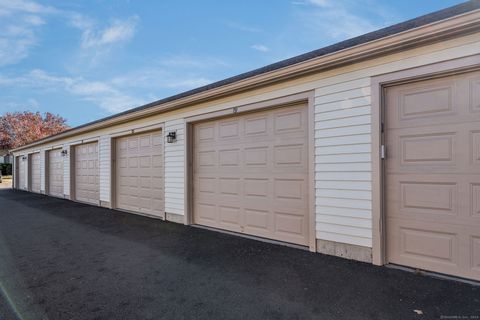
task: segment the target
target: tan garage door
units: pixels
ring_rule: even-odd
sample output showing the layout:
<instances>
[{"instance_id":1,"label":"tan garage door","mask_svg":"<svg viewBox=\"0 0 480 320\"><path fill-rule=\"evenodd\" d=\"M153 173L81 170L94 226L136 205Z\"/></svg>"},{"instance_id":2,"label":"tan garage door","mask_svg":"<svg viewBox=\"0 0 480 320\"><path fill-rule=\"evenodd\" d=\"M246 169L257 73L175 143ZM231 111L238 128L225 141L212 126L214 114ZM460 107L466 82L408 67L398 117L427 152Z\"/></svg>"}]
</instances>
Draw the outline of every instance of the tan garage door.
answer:
<instances>
[{"instance_id":1,"label":"tan garage door","mask_svg":"<svg viewBox=\"0 0 480 320\"><path fill-rule=\"evenodd\" d=\"M76 200L93 204L99 204L99 178L98 155L98 145L97 141L92 143L84 144L75 146L74 156L75 154L75 177L74 175L75 187L74 192Z\"/></svg>"},{"instance_id":2,"label":"tan garage door","mask_svg":"<svg viewBox=\"0 0 480 320\"><path fill-rule=\"evenodd\" d=\"M125 210L164 218L164 198L163 135L161 130L153 132L118 138L116 142L116 207Z\"/></svg>"},{"instance_id":3,"label":"tan garage door","mask_svg":"<svg viewBox=\"0 0 480 320\"><path fill-rule=\"evenodd\" d=\"M31 184L30 184L32 193L33 192L40 193L40 154L38 153L34 153L30 155L30 172Z\"/></svg>"},{"instance_id":4,"label":"tan garage door","mask_svg":"<svg viewBox=\"0 0 480 320\"><path fill-rule=\"evenodd\" d=\"M386 170L387 256L389 262L452 275L480 280L480 71L468 73L391 87L386 90L387 152Z\"/></svg>"},{"instance_id":5,"label":"tan garage door","mask_svg":"<svg viewBox=\"0 0 480 320\"><path fill-rule=\"evenodd\" d=\"M64 193L63 158L61 153L62 149L57 149L48 151L48 194L54 196L59 197L63 197Z\"/></svg>"},{"instance_id":6,"label":"tan garage door","mask_svg":"<svg viewBox=\"0 0 480 320\"><path fill-rule=\"evenodd\" d=\"M194 223L241 233L303 245L308 245L308 135L307 106L302 105L283 108L195 124L193 128L194 141L193 154L193 217Z\"/></svg>"},{"instance_id":7,"label":"tan garage door","mask_svg":"<svg viewBox=\"0 0 480 320\"><path fill-rule=\"evenodd\" d=\"M27 190L27 182L26 178L27 172L26 170L27 160L22 158L24 157L22 156L21 156L17 158L18 171L18 189L25 190Z\"/></svg>"}]
</instances>

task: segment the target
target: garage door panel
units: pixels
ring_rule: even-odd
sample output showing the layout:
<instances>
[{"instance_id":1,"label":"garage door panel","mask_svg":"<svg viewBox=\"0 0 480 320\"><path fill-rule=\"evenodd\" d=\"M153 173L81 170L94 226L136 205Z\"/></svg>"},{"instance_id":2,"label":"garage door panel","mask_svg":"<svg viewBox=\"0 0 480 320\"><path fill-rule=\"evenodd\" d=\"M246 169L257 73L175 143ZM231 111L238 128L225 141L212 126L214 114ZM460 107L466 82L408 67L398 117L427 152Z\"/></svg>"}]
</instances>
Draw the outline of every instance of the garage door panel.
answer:
<instances>
[{"instance_id":1,"label":"garage door panel","mask_svg":"<svg viewBox=\"0 0 480 320\"><path fill-rule=\"evenodd\" d=\"M244 131L245 137L254 137L258 139L262 136L267 137L272 125L268 120L268 118L264 113L259 115L254 115L246 116L244 122Z\"/></svg>"},{"instance_id":2,"label":"garage door panel","mask_svg":"<svg viewBox=\"0 0 480 320\"><path fill-rule=\"evenodd\" d=\"M61 153L62 149L56 149L48 151L48 194L54 196L59 197L63 197L64 193L64 184L63 169L63 165L64 161Z\"/></svg>"},{"instance_id":3,"label":"garage door panel","mask_svg":"<svg viewBox=\"0 0 480 320\"><path fill-rule=\"evenodd\" d=\"M471 183L470 186L470 202L469 200L470 208L470 213L472 217L476 218L480 218L480 182L476 183Z\"/></svg>"},{"instance_id":4,"label":"garage door panel","mask_svg":"<svg viewBox=\"0 0 480 320\"><path fill-rule=\"evenodd\" d=\"M162 194L163 196L164 185L163 181L164 181L162 177L157 177L153 176L152 178L151 176L151 181L152 189L156 191L160 191L159 193L155 193L159 196L157 197L161 197Z\"/></svg>"},{"instance_id":5,"label":"garage door panel","mask_svg":"<svg viewBox=\"0 0 480 320\"><path fill-rule=\"evenodd\" d=\"M463 176L440 174L442 175L410 175L390 175L387 187L387 194L386 198L389 215L393 217L398 216L422 220L427 219L438 221L443 221L450 224L465 224L478 223L477 220L472 218L478 217L480 175Z\"/></svg>"},{"instance_id":6,"label":"garage door panel","mask_svg":"<svg viewBox=\"0 0 480 320\"><path fill-rule=\"evenodd\" d=\"M454 133L448 132L436 133L430 133L425 135L421 134L404 136L400 136L398 140L401 145L400 153L400 158L403 165L412 163L415 164L422 163L435 164L452 165L454 161L454 149L453 151L454 141L459 140L456 138Z\"/></svg>"},{"instance_id":7,"label":"garage door panel","mask_svg":"<svg viewBox=\"0 0 480 320\"><path fill-rule=\"evenodd\" d=\"M269 228L271 224L269 220L271 215L269 210L262 210L259 208L252 209L250 208L244 208L244 227L245 231L249 231L257 235L265 236L267 237L271 232Z\"/></svg>"},{"instance_id":8,"label":"garage door panel","mask_svg":"<svg viewBox=\"0 0 480 320\"><path fill-rule=\"evenodd\" d=\"M478 137L477 124L473 123L455 124L456 125L447 124L442 126L419 128L409 128L393 130L389 130L387 141L388 151L388 156L396 160L391 162L388 171L394 171L400 168L407 170L427 171L437 172L442 171L449 172L453 171L460 172L469 172L476 164Z\"/></svg>"},{"instance_id":9,"label":"garage door panel","mask_svg":"<svg viewBox=\"0 0 480 320\"><path fill-rule=\"evenodd\" d=\"M305 144L301 141L292 141L288 144L278 145L274 147L273 158L274 156L273 162L275 167L280 168L286 166L290 168L296 166L302 168L304 168L306 164L306 158L308 154Z\"/></svg>"},{"instance_id":10,"label":"garage door panel","mask_svg":"<svg viewBox=\"0 0 480 320\"><path fill-rule=\"evenodd\" d=\"M449 123L462 123L466 121L478 120L480 115L469 105L475 105L476 94L474 85L476 77L470 80L464 76L453 76L426 81L422 83L413 83L389 88L389 94L386 98L387 105L392 111L387 114L387 120L390 124L391 129L409 126L422 126Z\"/></svg>"},{"instance_id":11,"label":"garage door panel","mask_svg":"<svg viewBox=\"0 0 480 320\"><path fill-rule=\"evenodd\" d=\"M163 136L162 131L156 131L147 133L118 138L116 144L117 145L116 152L117 163L116 172L116 207L120 209L151 215L162 217L164 216L164 173Z\"/></svg>"},{"instance_id":12,"label":"garage door panel","mask_svg":"<svg viewBox=\"0 0 480 320\"><path fill-rule=\"evenodd\" d=\"M437 223L430 221L418 221L412 222L412 219L397 220L393 219L386 222L388 226L387 231L394 239L387 246L387 252L396 252L387 258L394 259L396 263L407 265L412 265L418 268L472 278L478 277L479 274L477 261L479 253L478 239L480 239L480 234L478 226L467 227L460 225L450 225L443 223Z\"/></svg>"},{"instance_id":13,"label":"garage door panel","mask_svg":"<svg viewBox=\"0 0 480 320\"><path fill-rule=\"evenodd\" d=\"M284 108L280 109L273 110L273 124L274 134L279 135L286 134L284 135L292 136L292 133L296 133L305 134L308 127L307 118L307 114L305 110L299 109L293 109Z\"/></svg>"},{"instance_id":14,"label":"garage door panel","mask_svg":"<svg viewBox=\"0 0 480 320\"><path fill-rule=\"evenodd\" d=\"M228 118L194 125L193 129L194 141L193 189L194 193L194 219L195 223L242 233L305 245L308 240L308 198L308 169L307 108L303 106L294 106Z\"/></svg>"},{"instance_id":15,"label":"garage door panel","mask_svg":"<svg viewBox=\"0 0 480 320\"><path fill-rule=\"evenodd\" d=\"M272 183L271 179L267 177L250 177L252 178L247 178L238 181L238 185L243 184L243 192L244 196L247 201L256 201L263 202L271 198L272 190L272 186L271 188Z\"/></svg>"},{"instance_id":16,"label":"garage door panel","mask_svg":"<svg viewBox=\"0 0 480 320\"><path fill-rule=\"evenodd\" d=\"M421 261L423 266L439 263L450 268L458 268L459 246L459 235L454 232L451 228L444 228L442 224L418 223L410 223L407 221L402 221L402 228L389 228L388 232L398 237L397 243L392 242L390 245L398 247L399 252L397 255L399 260L407 261L417 259ZM392 220L391 222L392 226L396 221Z\"/></svg>"},{"instance_id":17,"label":"garage door panel","mask_svg":"<svg viewBox=\"0 0 480 320\"><path fill-rule=\"evenodd\" d=\"M304 216L298 215L293 215L289 213L275 212L275 222L274 226L276 234L280 234L285 237L291 239L296 238L298 242L298 240L302 238L304 233L308 231L304 229L309 226L306 221Z\"/></svg>"},{"instance_id":18,"label":"garage door panel","mask_svg":"<svg viewBox=\"0 0 480 320\"><path fill-rule=\"evenodd\" d=\"M220 121L217 128L218 132L218 141L236 139L239 137L240 133L240 121L238 120L223 120L225 121Z\"/></svg>"},{"instance_id":19,"label":"garage door panel","mask_svg":"<svg viewBox=\"0 0 480 320\"><path fill-rule=\"evenodd\" d=\"M306 180L302 178L295 179L293 178L277 178L273 180L274 194L274 199L277 201L285 202L286 205L290 204L296 207L301 206L306 203L307 185Z\"/></svg>"},{"instance_id":20,"label":"garage door panel","mask_svg":"<svg viewBox=\"0 0 480 320\"><path fill-rule=\"evenodd\" d=\"M226 205L221 205L221 203L218 207L219 215L219 219L220 223L228 225L231 227L236 228L241 222L241 208L237 207L234 207Z\"/></svg>"},{"instance_id":21,"label":"garage door panel","mask_svg":"<svg viewBox=\"0 0 480 320\"><path fill-rule=\"evenodd\" d=\"M413 182L402 182L400 185L400 195L401 199L400 208L401 211L405 210L414 211L420 213L430 212L434 214L438 213L442 214L455 215L458 211L458 185L454 183L433 183L425 182L421 183Z\"/></svg>"},{"instance_id":22,"label":"garage door panel","mask_svg":"<svg viewBox=\"0 0 480 320\"><path fill-rule=\"evenodd\" d=\"M480 74L474 72L465 75L461 82L458 86L459 90L459 96L465 100L464 104L467 108L468 112L474 115L480 116Z\"/></svg>"},{"instance_id":23,"label":"garage door panel","mask_svg":"<svg viewBox=\"0 0 480 320\"><path fill-rule=\"evenodd\" d=\"M470 135L469 139L470 149L470 157L472 165L476 166L480 166L480 130L472 130L469 135Z\"/></svg>"},{"instance_id":24,"label":"garage door panel","mask_svg":"<svg viewBox=\"0 0 480 320\"><path fill-rule=\"evenodd\" d=\"M99 204L99 177L98 154L98 143L96 142L86 144L76 145L74 153L75 160L74 171L75 190L74 192L76 201L79 201L94 204Z\"/></svg>"},{"instance_id":25,"label":"garage door panel","mask_svg":"<svg viewBox=\"0 0 480 320\"><path fill-rule=\"evenodd\" d=\"M474 106L476 82L480 77L479 71L447 77L387 88L386 125L387 160L386 165L387 256L390 262L480 280L480 274L477 270L477 260L479 247L477 241L480 236L479 202L480 194L480 173L478 164L480 145L480 113L475 113Z\"/></svg>"},{"instance_id":26,"label":"garage door panel","mask_svg":"<svg viewBox=\"0 0 480 320\"><path fill-rule=\"evenodd\" d=\"M471 265L472 271L478 276L480 276L480 236L472 236L471 238L470 236L470 241L472 254Z\"/></svg>"},{"instance_id":27,"label":"garage door panel","mask_svg":"<svg viewBox=\"0 0 480 320\"><path fill-rule=\"evenodd\" d=\"M31 173L30 171L31 184L30 182L32 192L40 193L41 189L40 182L40 174L41 176L40 167L40 153L34 153L30 155L30 167Z\"/></svg>"},{"instance_id":28,"label":"garage door panel","mask_svg":"<svg viewBox=\"0 0 480 320\"><path fill-rule=\"evenodd\" d=\"M17 158L18 174L19 175L18 180L18 188L22 190L27 190L27 169L26 167L27 163L26 158L24 161L23 156L21 156Z\"/></svg>"},{"instance_id":29,"label":"garage door panel","mask_svg":"<svg viewBox=\"0 0 480 320\"><path fill-rule=\"evenodd\" d=\"M196 200L195 213L195 217L197 222L201 224L205 224L209 225L212 221L217 221L218 214L217 211L217 206L213 204L208 203L204 203L200 200Z\"/></svg>"},{"instance_id":30,"label":"garage door panel","mask_svg":"<svg viewBox=\"0 0 480 320\"><path fill-rule=\"evenodd\" d=\"M398 96L399 100L398 117L399 120L415 120L421 117L443 116L452 114L454 111L454 105L455 83L453 78L431 81L426 84L419 86L416 85L406 86L399 92ZM434 100L430 99L433 95L437 98Z\"/></svg>"}]
</instances>

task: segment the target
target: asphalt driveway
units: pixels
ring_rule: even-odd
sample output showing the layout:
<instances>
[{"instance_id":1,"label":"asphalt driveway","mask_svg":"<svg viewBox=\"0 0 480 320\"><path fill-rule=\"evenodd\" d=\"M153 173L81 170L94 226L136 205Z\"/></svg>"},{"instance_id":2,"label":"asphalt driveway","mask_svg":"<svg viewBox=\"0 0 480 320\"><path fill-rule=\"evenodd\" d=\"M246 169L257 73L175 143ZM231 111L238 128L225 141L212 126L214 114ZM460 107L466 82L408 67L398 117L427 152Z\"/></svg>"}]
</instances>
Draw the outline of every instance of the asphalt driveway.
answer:
<instances>
[{"instance_id":1,"label":"asphalt driveway","mask_svg":"<svg viewBox=\"0 0 480 320\"><path fill-rule=\"evenodd\" d=\"M0 319L273 319L442 319L464 316L473 319L480 314L480 288L463 283L426 277L398 270L351 261L210 231L151 219L110 210L12 190L0 190Z\"/></svg>"}]
</instances>

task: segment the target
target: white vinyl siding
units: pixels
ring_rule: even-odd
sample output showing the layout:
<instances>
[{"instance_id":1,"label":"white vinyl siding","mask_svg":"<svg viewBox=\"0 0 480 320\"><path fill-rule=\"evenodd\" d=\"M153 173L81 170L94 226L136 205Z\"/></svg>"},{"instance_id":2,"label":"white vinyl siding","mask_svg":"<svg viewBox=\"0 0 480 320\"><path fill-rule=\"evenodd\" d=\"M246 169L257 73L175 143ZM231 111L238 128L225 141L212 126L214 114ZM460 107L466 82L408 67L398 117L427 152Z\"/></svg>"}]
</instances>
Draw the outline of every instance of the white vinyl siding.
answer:
<instances>
[{"instance_id":1,"label":"white vinyl siding","mask_svg":"<svg viewBox=\"0 0 480 320\"><path fill-rule=\"evenodd\" d=\"M371 114L370 95L369 78L364 78L321 88L315 91L315 147L316 197L316 222L317 238L330 241L343 242L370 247L372 243L372 206L371 183L372 179L371 166L371 137L370 132Z\"/></svg>"},{"instance_id":2,"label":"white vinyl siding","mask_svg":"<svg viewBox=\"0 0 480 320\"><path fill-rule=\"evenodd\" d=\"M46 154L45 150L40 150L40 189L41 193L45 193L46 187Z\"/></svg>"},{"instance_id":3,"label":"white vinyl siding","mask_svg":"<svg viewBox=\"0 0 480 320\"><path fill-rule=\"evenodd\" d=\"M185 156L185 123L184 119L177 119L179 120L167 121L165 124L165 136L171 131L176 131L177 141L174 143L167 143L165 138L165 212L175 214L184 215L184 202Z\"/></svg>"},{"instance_id":4,"label":"white vinyl siding","mask_svg":"<svg viewBox=\"0 0 480 320\"><path fill-rule=\"evenodd\" d=\"M110 136L102 136L99 140L99 167L100 201L110 202L111 196L111 147L112 145Z\"/></svg>"}]
</instances>

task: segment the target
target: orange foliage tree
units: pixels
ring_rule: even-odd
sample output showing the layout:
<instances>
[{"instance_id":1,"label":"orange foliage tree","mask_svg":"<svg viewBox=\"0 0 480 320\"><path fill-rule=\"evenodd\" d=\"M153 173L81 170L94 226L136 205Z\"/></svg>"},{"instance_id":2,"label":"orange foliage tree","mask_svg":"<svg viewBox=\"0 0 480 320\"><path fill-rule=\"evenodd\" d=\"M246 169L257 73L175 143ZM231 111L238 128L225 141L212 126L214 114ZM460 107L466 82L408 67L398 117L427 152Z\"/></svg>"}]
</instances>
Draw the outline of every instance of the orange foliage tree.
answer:
<instances>
[{"instance_id":1,"label":"orange foliage tree","mask_svg":"<svg viewBox=\"0 0 480 320\"><path fill-rule=\"evenodd\" d=\"M38 112L34 113L25 111L23 112L19 112L7 113L0 117L0 149L7 149L16 148L45 137L61 132L69 128L66 124L66 119L48 112L43 115Z\"/></svg>"}]
</instances>

